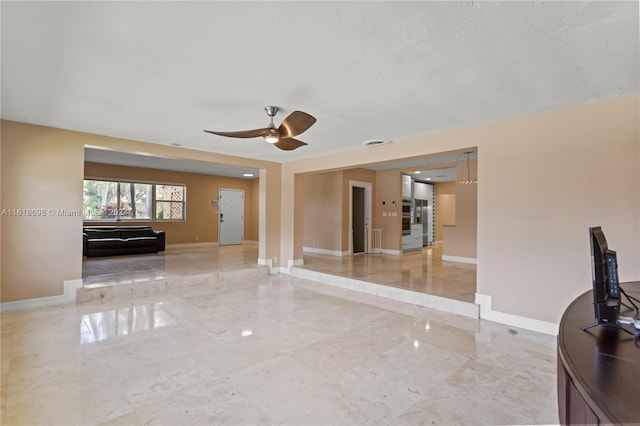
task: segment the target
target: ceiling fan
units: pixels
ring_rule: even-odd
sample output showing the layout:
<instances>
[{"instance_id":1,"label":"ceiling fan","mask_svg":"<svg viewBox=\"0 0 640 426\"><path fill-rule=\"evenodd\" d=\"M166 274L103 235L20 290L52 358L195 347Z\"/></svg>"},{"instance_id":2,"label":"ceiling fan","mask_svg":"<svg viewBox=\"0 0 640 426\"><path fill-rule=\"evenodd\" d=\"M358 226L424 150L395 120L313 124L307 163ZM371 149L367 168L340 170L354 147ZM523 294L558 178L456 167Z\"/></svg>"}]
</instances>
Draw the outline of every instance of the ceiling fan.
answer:
<instances>
[{"instance_id":1,"label":"ceiling fan","mask_svg":"<svg viewBox=\"0 0 640 426\"><path fill-rule=\"evenodd\" d=\"M308 144L299 140L292 138L304 132L314 124L316 120L313 116L301 111L294 111L284 119L278 128L275 127L273 120L279 109L277 106L266 106L265 110L270 118L269 126L265 128L243 131L225 132L205 130L205 132L226 137L245 138L263 137L265 141L272 144L278 148L284 150L293 150Z\"/></svg>"}]
</instances>

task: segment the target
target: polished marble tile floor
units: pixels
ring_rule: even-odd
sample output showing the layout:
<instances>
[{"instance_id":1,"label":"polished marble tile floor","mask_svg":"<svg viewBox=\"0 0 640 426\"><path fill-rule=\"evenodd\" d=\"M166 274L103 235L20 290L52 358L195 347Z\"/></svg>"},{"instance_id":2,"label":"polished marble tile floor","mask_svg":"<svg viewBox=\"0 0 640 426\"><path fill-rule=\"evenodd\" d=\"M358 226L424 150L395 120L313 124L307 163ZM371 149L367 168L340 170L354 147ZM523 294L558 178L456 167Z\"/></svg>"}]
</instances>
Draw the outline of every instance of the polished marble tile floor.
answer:
<instances>
[{"instance_id":1,"label":"polished marble tile floor","mask_svg":"<svg viewBox=\"0 0 640 426\"><path fill-rule=\"evenodd\" d=\"M317 425L438 424L557 424L555 337L383 299L284 275L277 275L198 285L150 297L90 302L1 314L1 408L3 425L130 425L153 424L180 425L249 425L258 424Z\"/></svg>"},{"instance_id":2,"label":"polished marble tile floor","mask_svg":"<svg viewBox=\"0 0 640 426\"><path fill-rule=\"evenodd\" d=\"M371 254L340 257L335 256L305 253L302 268L344 277L352 278L471 303L474 302L476 287L476 265L453 262L442 261L442 246L436 245L423 248L420 252L405 253L401 256L375 255ZM199 273L257 267L258 249L257 243L227 246L209 246L185 248L170 248L164 253L156 255L147 255L87 258L83 262L83 286L88 287L109 285L126 284L151 280L158 280Z\"/></svg>"},{"instance_id":3,"label":"polished marble tile floor","mask_svg":"<svg viewBox=\"0 0 640 426\"><path fill-rule=\"evenodd\" d=\"M405 253L401 256L393 256L377 254L369 254L341 257L326 255L305 253L302 268L365 281L448 298L470 303L474 303L476 288L476 265L442 260L442 245L426 246L420 251Z\"/></svg>"},{"instance_id":4,"label":"polished marble tile floor","mask_svg":"<svg viewBox=\"0 0 640 426\"><path fill-rule=\"evenodd\" d=\"M103 286L123 284L130 284L138 282L166 279L189 275L220 271L227 271L251 268L257 268L258 250L258 245L253 243L239 245L223 246L167 247L167 251L157 254L150 254L87 258L83 259L82 271L83 287Z\"/></svg>"}]
</instances>

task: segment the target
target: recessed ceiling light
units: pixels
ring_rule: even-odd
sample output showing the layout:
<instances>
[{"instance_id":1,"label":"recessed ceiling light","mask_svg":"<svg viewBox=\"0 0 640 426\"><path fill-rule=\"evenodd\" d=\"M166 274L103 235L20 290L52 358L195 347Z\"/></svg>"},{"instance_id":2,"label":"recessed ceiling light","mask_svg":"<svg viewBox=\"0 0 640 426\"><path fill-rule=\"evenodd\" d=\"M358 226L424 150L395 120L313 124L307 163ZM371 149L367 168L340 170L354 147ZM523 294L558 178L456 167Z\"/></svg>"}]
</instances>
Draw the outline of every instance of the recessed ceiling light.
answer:
<instances>
[{"instance_id":1,"label":"recessed ceiling light","mask_svg":"<svg viewBox=\"0 0 640 426\"><path fill-rule=\"evenodd\" d=\"M414 171L414 174L419 174L422 172L418 171Z\"/></svg>"},{"instance_id":2,"label":"recessed ceiling light","mask_svg":"<svg viewBox=\"0 0 640 426\"><path fill-rule=\"evenodd\" d=\"M428 180L428 181L432 179L429 177L427 177L426 180Z\"/></svg>"},{"instance_id":3,"label":"recessed ceiling light","mask_svg":"<svg viewBox=\"0 0 640 426\"><path fill-rule=\"evenodd\" d=\"M256 176L252 173L243 173L243 177L253 177Z\"/></svg>"}]
</instances>

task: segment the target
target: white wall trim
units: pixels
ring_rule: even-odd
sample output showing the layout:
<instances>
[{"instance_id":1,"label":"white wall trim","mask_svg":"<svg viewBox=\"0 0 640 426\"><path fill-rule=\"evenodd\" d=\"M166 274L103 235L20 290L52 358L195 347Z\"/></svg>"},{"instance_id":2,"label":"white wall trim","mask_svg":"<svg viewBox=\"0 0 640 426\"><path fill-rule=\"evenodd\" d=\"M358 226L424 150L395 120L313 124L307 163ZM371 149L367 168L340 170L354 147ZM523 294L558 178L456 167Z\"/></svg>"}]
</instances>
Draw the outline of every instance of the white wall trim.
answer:
<instances>
[{"instance_id":1,"label":"white wall trim","mask_svg":"<svg viewBox=\"0 0 640 426\"><path fill-rule=\"evenodd\" d=\"M272 258L264 259L259 258L258 261L258 265L263 266L267 266L269 271L268 272L269 275L274 275L280 273L281 268L282 269L286 269L288 268L280 267L274 267L273 264L273 260Z\"/></svg>"},{"instance_id":2,"label":"white wall trim","mask_svg":"<svg viewBox=\"0 0 640 426\"><path fill-rule=\"evenodd\" d=\"M211 247L218 246L218 242L197 242L193 243L180 243L166 244L166 250L175 249L188 248L207 247Z\"/></svg>"},{"instance_id":3,"label":"white wall trim","mask_svg":"<svg viewBox=\"0 0 640 426\"><path fill-rule=\"evenodd\" d=\"M318 248L312 247L303 247L303 253L322 254L335 256L342 257L352 255L347 251L337 251ZM398 256L402 254L402 250L396 250L388 249L380 248L380 253L389 255ZM371 253L361 253L364 254L373 254ZM303 266L301 265L293 265L296 266Z\"/></svg>"},{"instance_id":4,"label":"white wall trim","mask_svg":"<svg viewBox=\"0 0 640 426\"><path fill-rule=\"evenodd\" d=\"M427 294L390 286L368 282L351 278L338 276L333 275L301 268L291 268L289 275L296 277L332 286L393 300L453 313L471 318L479 318L479 307L475 304Z\"/></svg>"},{"instance_id":5,"label":"white wall trim","mask_svg":"<svg viewBox=\"0 0 640 426\"><path fill-rule=\"evenodd\" d=\"M258 265L272 267L273 262L271 258L266 259L264 258L258 258Z\"/></svg>"},{"instance_id":6,"label":"white wall trim","mask_svg":"<svg viewBox=\"0 0 640 426\"><path fill-rule=\"evenodd\" d=\"M0 311L1 313L40 308L57 305L75 303L76 299L76 290L82 287L82 279L76 279L72 280L64 280L64 293L60 295L29 299L0 303Z\"/></svg>"},{"instance_id":7,"label":"white wall trim","mask_svg":"<svg viewBox=\"0 0 640 426\"><path fill-rule=\"evenodd\" d=\"M356 187L363 188L365 191L364 209L365 207L365 228L371 228L373 223L372 206L372 196L373 184L370 182L359 181L353 180L349 180L349 217L348 221L349 237L349 245L348 250L345 255L355 254L353 251L353 230L352 226L353 220L353 188ZM370 247L365 247L365 252L369 251Z\"/></svg>"},{"instance_id":8,"label":"white wall trim","mask_svg":"<svg viewBox=\"0 0 640 426\"><path fill-rule=\"evenodd\" d=\"M294 259L292 260L288 260L288 268L295 267L299 267L304 266L304 259Z\"/></svg>"},{"instance_id":9,"label":"white wall trim","mask_svg":"<svg viewBox=\"0 0 640 426\"><path fill-rule=\"evenodd\" d=\"M340 257L349 255L349 252L347 251L331 250L313 247L303 247L303 253L323 254L328 255L336 256Z\"/></svg>"},{"instance_id":10,"label":"white wall trim","mask_svg":"<svg viewBox=\"0 0 640 426\"><path fill-rule=\"evenodd\" d=\"M480 318L486 320L546 334L557 336L559 331L559 324L511 314L492 310L492 296L483 294L475 293L475 303L480 306Z\"/></svg>"},{"instance_id":11,"label":"white wall trim","mask_svg":"<svg viewBox=\"0 0 640 426\"><path fill-rule=\"evenodd\" d=\"M379 251L383 254L391 255L396 256L400 256L402 255L402 251L401 250L385 249L383 248Z\"/></svg>"},{"instance_id":12,"label":"white wall trim","mask_svg":"<svg viewBox=\"0 0 640 426\"><path fill-rule=\"evenodd\" d=\"M477 260L476 258L466 257L456 256L446 255L442 255L442 260L445 261L449 261L463 263L473 264L477 264Z\"/></svg>"}]
</instances>

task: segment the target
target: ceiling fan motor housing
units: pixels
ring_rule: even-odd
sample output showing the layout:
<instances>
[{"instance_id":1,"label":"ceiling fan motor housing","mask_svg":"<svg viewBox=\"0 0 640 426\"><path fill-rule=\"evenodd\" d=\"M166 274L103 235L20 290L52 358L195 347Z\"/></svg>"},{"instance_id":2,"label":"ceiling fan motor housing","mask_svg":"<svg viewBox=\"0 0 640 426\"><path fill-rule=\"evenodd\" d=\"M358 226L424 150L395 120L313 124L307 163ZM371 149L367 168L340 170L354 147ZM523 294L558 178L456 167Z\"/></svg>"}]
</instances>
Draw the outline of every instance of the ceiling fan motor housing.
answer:
<instances>
[{"instance_id":1,"label":"ceiling fan motor housing","mask_svg":"<svg viewBox=\"0 0 640 426\"><path fill-rule=\"evenodd\" d=\"M277 113L279 111L279 107L275 106L266 106L265 109L266 113L267 111L268 116L273 118Z\"/></svg>"}]
</instances>

